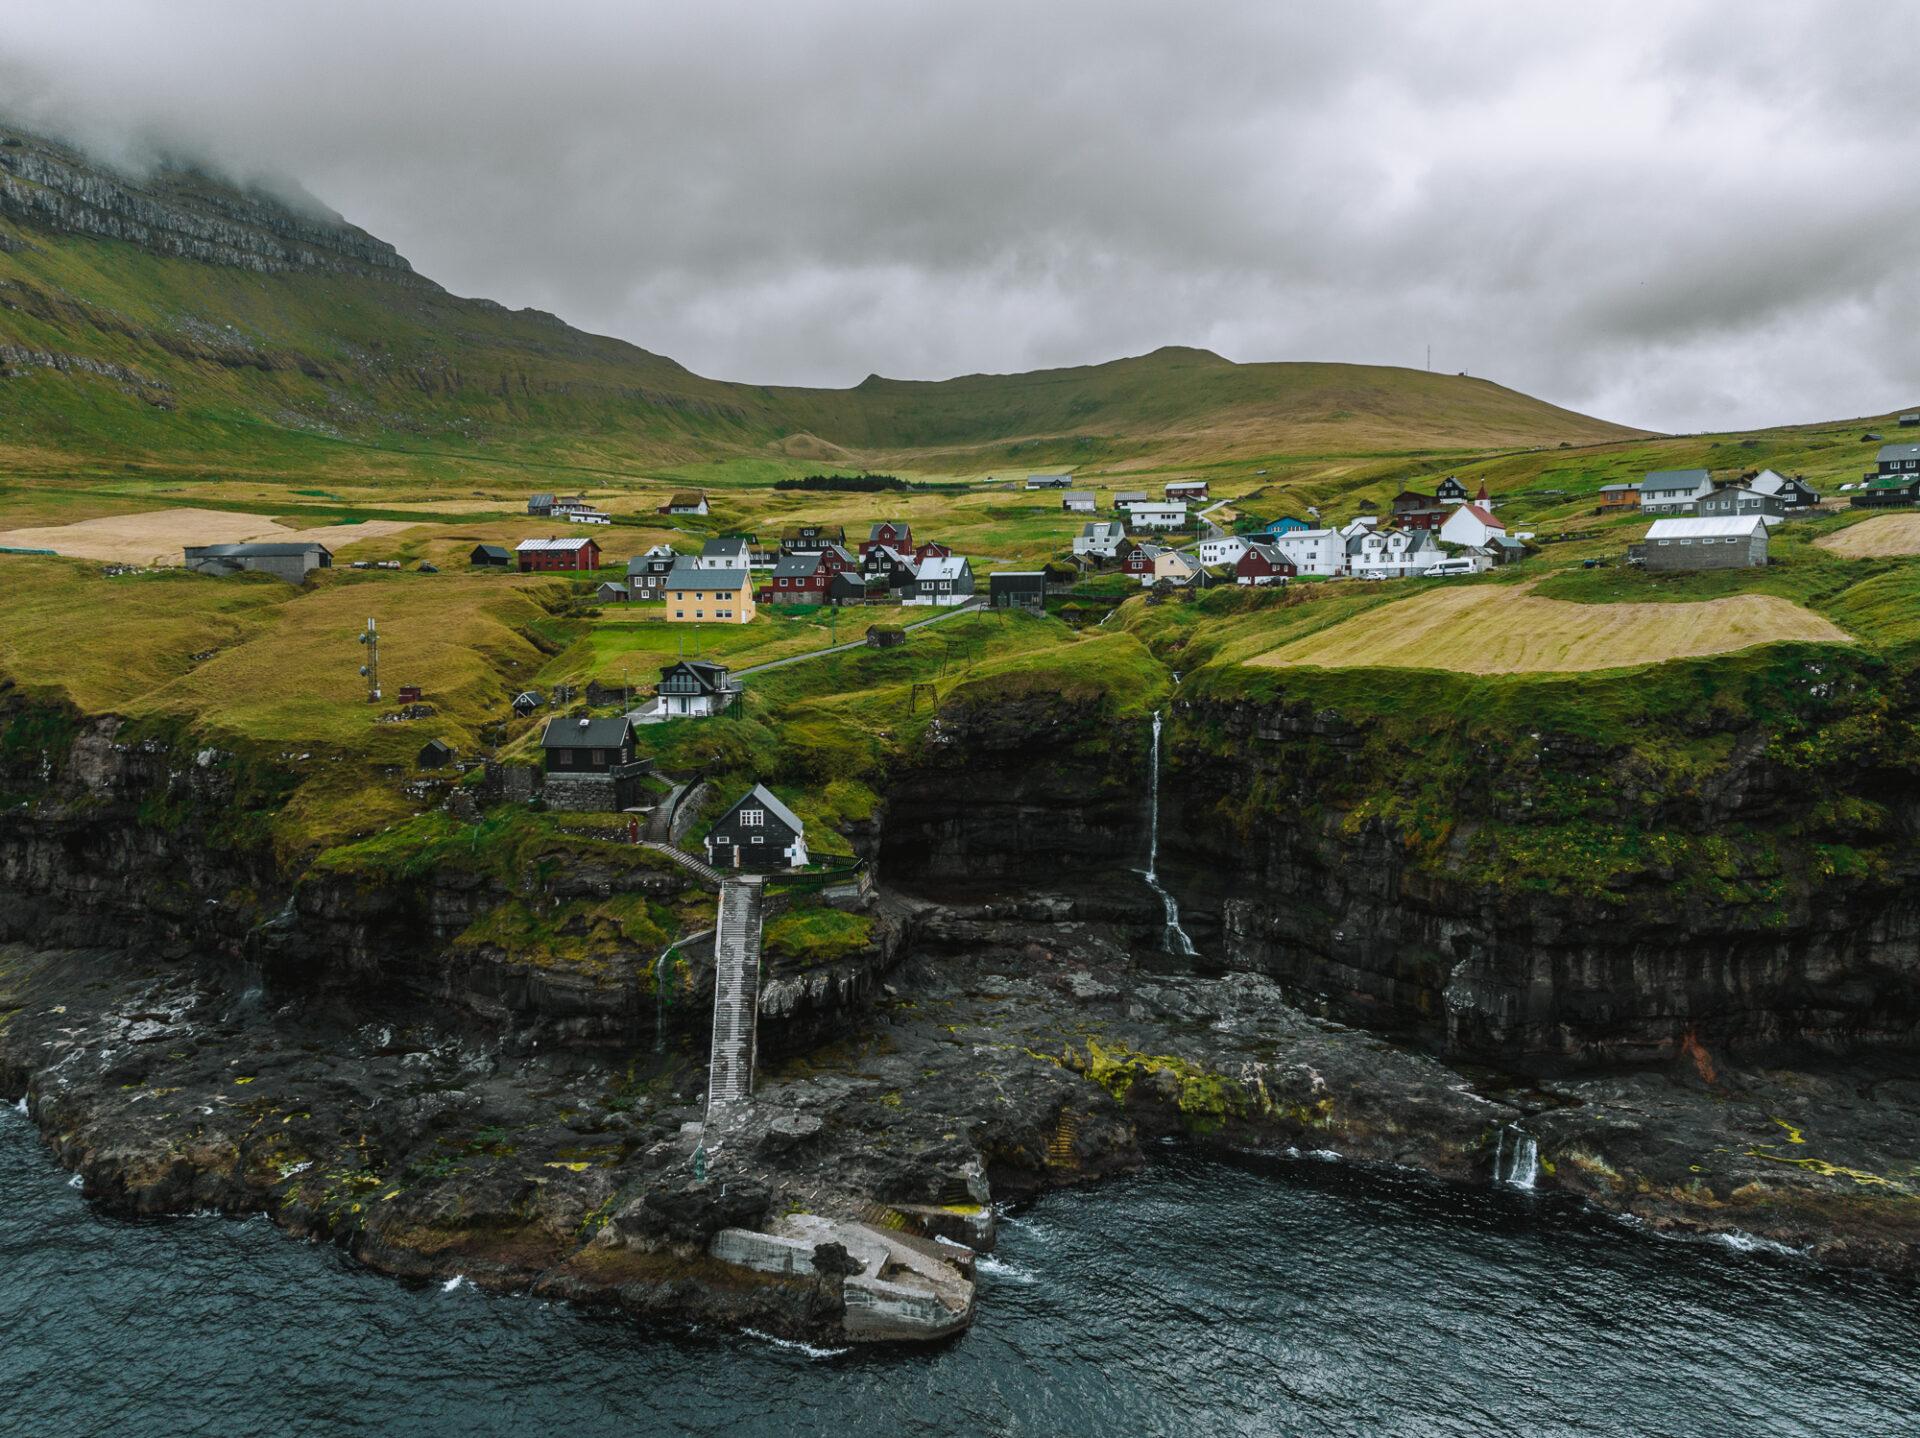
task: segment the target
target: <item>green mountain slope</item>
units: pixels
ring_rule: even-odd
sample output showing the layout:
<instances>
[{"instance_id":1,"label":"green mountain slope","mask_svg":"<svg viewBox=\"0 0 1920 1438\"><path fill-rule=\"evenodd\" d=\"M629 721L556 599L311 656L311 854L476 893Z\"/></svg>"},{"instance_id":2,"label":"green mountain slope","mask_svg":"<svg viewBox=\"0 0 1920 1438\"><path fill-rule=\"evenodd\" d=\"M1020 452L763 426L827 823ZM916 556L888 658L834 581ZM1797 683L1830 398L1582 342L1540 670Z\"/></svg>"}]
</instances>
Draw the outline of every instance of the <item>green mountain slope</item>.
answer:
<instances>
[{"instance_id":1,"label":"green mountain slope","mask_svg":"<svg viewBox=\"0 0 1920 1438\"><path fill-rule=\"evenodd\" d=\"M1381 367L1323 364L1235 364L1205 351L1178 348L1095 366L924 383L871 378L850 391L748 386L707 379L634 345L577 331L551 316L448 295L384 244L307 200L232 186L183 169L128 179L58 144L0 127L0 461L25 474L116 468L406 476L480 460L628 474L644 467L742 458L894 464L975 472L1001 464L1167 462L1276 454L1398 454L1590 443L1638 434L1478 380Z\"/></svg>"}]
</instances>

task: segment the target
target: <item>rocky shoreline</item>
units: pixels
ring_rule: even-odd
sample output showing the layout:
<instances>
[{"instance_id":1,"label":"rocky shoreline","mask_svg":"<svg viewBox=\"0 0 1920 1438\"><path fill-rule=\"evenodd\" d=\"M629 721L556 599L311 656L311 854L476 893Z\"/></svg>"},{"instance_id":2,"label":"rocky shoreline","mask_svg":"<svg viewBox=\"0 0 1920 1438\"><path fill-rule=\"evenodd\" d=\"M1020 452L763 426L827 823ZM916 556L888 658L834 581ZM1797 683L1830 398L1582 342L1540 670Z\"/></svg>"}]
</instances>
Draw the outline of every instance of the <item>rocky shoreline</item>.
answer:
<instances>
[{"instance_id":1,"label":"rocky shoreline","mask_svg":"<svg viewBox=\"0 0 1920 1438\"><path fill-rule=\"evenodd\" d=\"M749 1122L696 1158L706 1069L696 1044L637 1050L559 1047L414 1007L272 992L230 964L167 962L107 951L0 950L0 1098L20 1099L90 1198L116 1214L265 1213L290 1233L339 1244L379 1271L560 1298L652 1321L744 1327L816 1343L905 1334L858 1331L833 1235L800 1233L815 1261L773 1272L722 1235L788 1235L802 1213L971 1270L968 1249L991 1247L994 1205L1141 1167L1166 1138L1229 1152L1310 1153L1468 1186L1531 1187L1662 1231L1743 1236L1831 1263L1905 1273L1920 1268L1920 1197L1913 1138L1920 1130L1920 1081L1888 1069L1730 1070L1702 1051L1672 1066L1519 1086L1291 1009L1271 981L1248 974L1202 977L1139 945L1127 925L1078 919L1063 896L964 907L895 899L910 935L870 1017L842 1038L763 1069ZM953 1331L973 1318L969 1283Z\"/></svg>"}]
</instances>

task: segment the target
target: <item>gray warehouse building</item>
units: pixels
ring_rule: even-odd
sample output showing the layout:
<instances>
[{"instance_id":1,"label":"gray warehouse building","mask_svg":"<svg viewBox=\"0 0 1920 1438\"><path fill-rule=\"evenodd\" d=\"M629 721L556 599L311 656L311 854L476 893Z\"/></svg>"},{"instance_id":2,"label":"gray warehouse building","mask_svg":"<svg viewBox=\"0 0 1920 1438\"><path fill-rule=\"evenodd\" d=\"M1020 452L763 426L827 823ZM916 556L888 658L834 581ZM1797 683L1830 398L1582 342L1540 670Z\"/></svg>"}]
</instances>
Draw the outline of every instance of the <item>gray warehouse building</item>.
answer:
<instances>
[{"instance_id":1,"label":"gray warehouse building","mask_svg":"<svg viewBox=\"0 0 1920 1438\"><path fill-rule=\"evenodd\" d=\"M293 543L242 543L187 547L184 552L186 568L196 573L226 575L247 571L264 572L291 583L300 584L312 569L332 567L332 552L317 542Z\"/></svg>"},{"instance_id":2,"label":"gray warehouse building","mask_svg":"<svg viewBox=\"0 0 1920 1438\"><path fill-rule=\"evenodd\" d=\"M1644 567L1650 570L1673 571L1765 566L1768 562L1768 525L1759 515L1720 518L1679 518L1658 520L1651 525L1642 549Z\"/></svg>"}]
</instances>

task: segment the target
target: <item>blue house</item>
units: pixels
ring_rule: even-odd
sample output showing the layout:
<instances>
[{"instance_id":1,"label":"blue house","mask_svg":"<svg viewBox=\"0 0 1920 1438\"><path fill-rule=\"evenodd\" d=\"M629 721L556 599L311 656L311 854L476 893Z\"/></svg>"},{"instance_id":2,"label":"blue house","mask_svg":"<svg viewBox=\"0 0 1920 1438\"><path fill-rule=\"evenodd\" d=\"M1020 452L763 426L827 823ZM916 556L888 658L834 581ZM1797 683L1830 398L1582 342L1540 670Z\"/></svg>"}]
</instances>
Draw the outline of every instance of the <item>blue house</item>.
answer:
<instances>
[{"instance_id":1,"label":"blue house","mask_svg":"<svg viewBox=\"0 0 1920 1438\"><path fill-rule=\"evenodd\" d=\"M1267 535L1278 536L1297 531L1304 531L1310 527L1305 521L1289 516L1283 516L1266 525L1260 532Z\"/></svg>"}]
</instances>

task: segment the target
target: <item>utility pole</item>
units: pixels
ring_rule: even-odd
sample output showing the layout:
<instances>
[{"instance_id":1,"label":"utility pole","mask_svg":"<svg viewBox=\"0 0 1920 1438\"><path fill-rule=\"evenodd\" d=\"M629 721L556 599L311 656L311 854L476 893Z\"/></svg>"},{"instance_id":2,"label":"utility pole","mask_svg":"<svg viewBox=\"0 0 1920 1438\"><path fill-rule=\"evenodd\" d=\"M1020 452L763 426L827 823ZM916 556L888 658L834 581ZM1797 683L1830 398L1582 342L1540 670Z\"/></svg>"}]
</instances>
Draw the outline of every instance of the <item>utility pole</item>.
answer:
<instances>
[{"instance_id":1,"label":"utility pole","mask_svg":"<svg viewBox=\"0 0 1920 1438\"><path fill-rule=\"evenodd\" d=\"M368 703L378 702L381 698L378 651L378 635L375 619L368 617L364 631L359 637L359 642L367 648L366 662L360 667L360 674L368 679Z\"/></svg>"},{"instance_id":2,"label":"utility pole","mask_svg":"<svg viewBox=\"0 0 1920 1438\"><path fill-rule=\"evenodd\" d=\"M1431 346L1430 343L1426 346L1426 370L1431 373Z\"/></svg>"}]
</instances>

